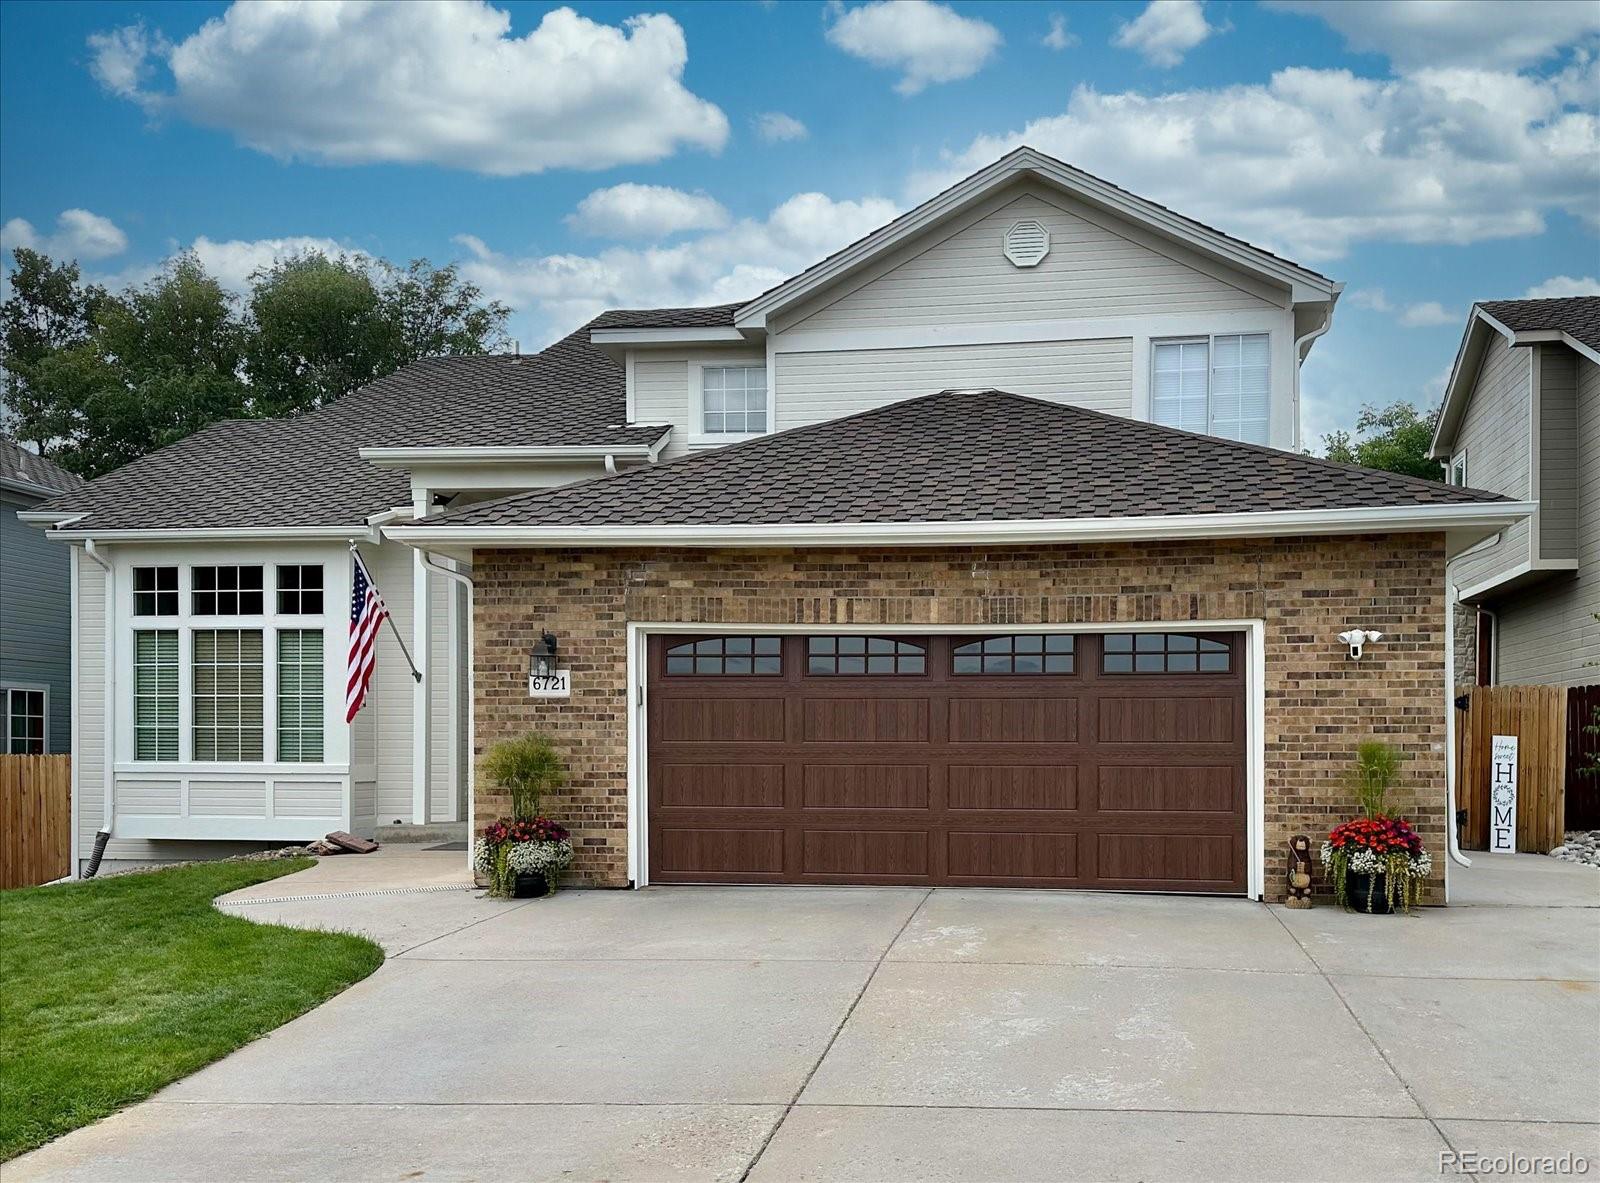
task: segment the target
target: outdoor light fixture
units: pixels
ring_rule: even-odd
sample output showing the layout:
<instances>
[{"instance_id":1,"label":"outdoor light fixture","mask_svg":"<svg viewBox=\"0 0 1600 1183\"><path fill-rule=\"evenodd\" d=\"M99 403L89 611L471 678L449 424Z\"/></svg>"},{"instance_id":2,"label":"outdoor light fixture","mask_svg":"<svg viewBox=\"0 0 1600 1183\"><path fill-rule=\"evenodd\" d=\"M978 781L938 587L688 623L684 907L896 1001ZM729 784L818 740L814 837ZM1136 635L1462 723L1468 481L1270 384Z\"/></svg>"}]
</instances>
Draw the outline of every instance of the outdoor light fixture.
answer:
<instances>
[{"instance_id":1,"label":"outdoor light fixture","mask_svg":"<svg viewBox=\"0 0 1600 1183\"><path fill-rule=\"evenodd\" d=\"M1351 629L1338 635L1337 639L1348 646L1349 656L1351 660L1359 661L1362 657L1364 644L1377 643L1383 636L1382 632L1371 630Z\"/></svg>"},{"instance_id":2,"label":"outdoor light fixture","mask_svg":"<svg viewBox=\"0 0 1600 1183\"><path fill-rule=\"evenodd\" d=\"M535 646L530 655L529 676L547 676L556 673L558 643L555 635L548 631L542 631L540 641Z\"/></svg>"}]
</instances>

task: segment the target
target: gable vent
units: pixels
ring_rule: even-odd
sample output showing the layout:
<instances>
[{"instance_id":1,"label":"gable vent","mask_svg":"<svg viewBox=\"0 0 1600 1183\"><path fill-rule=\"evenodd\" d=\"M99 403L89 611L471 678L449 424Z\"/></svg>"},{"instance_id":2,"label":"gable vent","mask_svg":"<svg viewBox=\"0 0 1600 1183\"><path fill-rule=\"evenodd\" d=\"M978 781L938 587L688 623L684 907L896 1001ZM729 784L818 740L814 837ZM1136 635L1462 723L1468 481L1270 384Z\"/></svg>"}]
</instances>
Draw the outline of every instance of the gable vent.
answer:
<instances>
[{"instance_id":1,"label":"gable vent","mask_svg":"<svg viewBox=\"0 0 1600 1183\"><path fill-rule=\"evenodd\" d=\"M1014 265L1020 268L1033 268L1048 255L1050 248L1050 236L1045 226L1037 220L1028 219L1017 222L1008 229L1003 238L1003 248L1006 258Z\"/></svg>"}]
</instances>

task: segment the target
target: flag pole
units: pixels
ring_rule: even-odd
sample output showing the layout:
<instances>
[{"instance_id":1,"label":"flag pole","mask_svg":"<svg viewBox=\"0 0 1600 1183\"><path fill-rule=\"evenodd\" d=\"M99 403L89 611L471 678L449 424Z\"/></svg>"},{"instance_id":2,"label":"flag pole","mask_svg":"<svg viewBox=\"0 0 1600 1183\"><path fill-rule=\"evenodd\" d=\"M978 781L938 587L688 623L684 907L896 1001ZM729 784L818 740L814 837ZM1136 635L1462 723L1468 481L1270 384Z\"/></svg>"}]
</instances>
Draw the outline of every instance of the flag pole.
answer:
<instances>
[{"instance_id":1,"label":"flag pole","mask_svg":"<svg viewBox=\"0 0 1600 1183\"><path fill-rule=\"evenodd\" d=\"M407 663L415 682L420 684L423 679L412 658L391 613L385 613L385 620L389 625ZM349 550L353 557L358 556L356 543L352 540L349 544Z\"/></svg>"}]
</instances>

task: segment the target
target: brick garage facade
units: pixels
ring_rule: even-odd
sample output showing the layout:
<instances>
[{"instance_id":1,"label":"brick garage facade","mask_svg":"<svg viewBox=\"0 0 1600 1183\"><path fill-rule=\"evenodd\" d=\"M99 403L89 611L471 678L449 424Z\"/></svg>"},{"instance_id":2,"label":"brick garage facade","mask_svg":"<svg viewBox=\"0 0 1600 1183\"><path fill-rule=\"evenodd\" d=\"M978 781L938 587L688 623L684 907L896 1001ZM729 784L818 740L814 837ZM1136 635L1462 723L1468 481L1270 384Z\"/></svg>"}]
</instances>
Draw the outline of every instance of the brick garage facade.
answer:
<instances>
[{"instance_id":1,"label":"brick garage facade","mask_svg":"<svg viewBox=\"0 0 1600 1183\"><path fill-rule=\"evenodd\" d=\"M474 553L476 752L499 740L537 730L550 733L571 765L571 783L546 809L571 826L578 851L572 874L576 882L617 887L628 883L626 627L629 621L820 626L840 625L1003 626L1253 619L1265 620L1266 889L1269 898L1281 898L1287 839L1297 832L1320 835L1354 808L1345 780L1356 743L1370 735L1395 744L1407 755L1398 805L1413 818L1436 861L1430 899L1441 901L1445 838L1444 549L1440 535L1412 534L1084 546L897 548L871 550L501 549ZM531 700L526 693L527 656L546 627L559 636L561 663L574 671L571 700ZM1334 636L1354 624L1385 634L1359 663L1349 661ZM478 777L477 816L481 825L503 811L507 802Z\"/></svg>"}]
</instances>

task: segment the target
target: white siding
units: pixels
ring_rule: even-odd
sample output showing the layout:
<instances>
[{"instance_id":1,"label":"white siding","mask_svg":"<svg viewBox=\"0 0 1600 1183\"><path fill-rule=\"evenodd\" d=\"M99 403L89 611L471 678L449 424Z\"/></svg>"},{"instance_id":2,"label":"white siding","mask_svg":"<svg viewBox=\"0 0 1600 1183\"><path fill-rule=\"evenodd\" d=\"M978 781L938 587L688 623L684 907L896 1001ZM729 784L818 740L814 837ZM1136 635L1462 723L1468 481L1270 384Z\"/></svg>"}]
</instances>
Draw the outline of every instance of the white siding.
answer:
<instances>
[{"instance_id":1,"label":"white siding","mask_svg":"<svg viewBox=\"0 0 1600 1183\"><path fill-rule=\"evenodd\" d=\"M670 424L673 430L668 444L661 454L661 459L670 459L686 454L690 449L689 441L696 432L691 420L694 408L698 406L698 392L691 390L691 378L700 364L765 364L765 353L734 345L726 349L710 350L701 348L691 351L642 350L635 352L633 364L634 399L634 422L642 424Z\"/></svg>"},{"instance_id":2,"label":"white siding","mask_svg":"<svg viewBox=\"0 0 1600 1183\"><path fill-rule=\"evenodd\" d=\"M776 424L779 429L792 428L947 389L991 387L1122 415L1130 414L1132 353L1129 339L1114 339L777 354Z\"/></svg>"},{"instance_id":3,"label":"white siding","mask_svg":"<svg viewBox=\"0 0 1600 1183\"><path fill-rule=\"evenodd\" d=\"M1497 332L1485 352L1479 375L1458 432L1456 450L1467 450L1469 485L1525 500L1531 493L1531 349L1511 346ZM1498 543L1481 553L1452 565L1452 576L1458 588L1468 588L1504 573L1529 560L1530 526L1525 521L1507 530Z\"/></svg>"},{"instance_id":4,"label":"white siding","mask_svg":"<svg viewBox=\"0 0 1600 1183\"><path fill-rule=\"evenodd\" d=\"M853 291L829 294L833 302L785 326L810 330L1043 320L1274 308L1243 275L1229 283L1218 265L1198 266L1178 260L1179 248L1159 251L1134 239L1143 236L1131 226L1118 233L1108 215L1095 214L1065 196L1026 192L975 223L943 239L921 244L922 251ZM1034 268L1016 268L1003 256L1001 238L1009 227L1024 217L1044 222L1051 235L1050 254Z\"/></svg>"},{"instance_id":5,"label":"white siding","mask_svg":"<svg viewBox=\"0 0 1600 1183\"><path fill-rule=\"evenodd\" d=\"M1600 681L1600 625L1593 617L1600 609L1600 366L1582 357L1576 363L1575 457L1577 464L1575 549L1580 569L1573 575L1556 575L1520 595L1492 605L1498 616L1499 628L1497 681L1507 684L1521 683L1583 685Z\"/></svg>"},{"instance_id":6,"label":"white siding","mask_svg":"<svg viewBox=\"0 0 1600 1183\"><path fill-rule=\"evenodd\" d=\"M413 821L412 752L412 697L414 684L405 655L392 630L385 624L378 639L373 686L363 713L372 712L377 756L377 820L380 827L398 820L409 824ZM411 634L413 587L413 551L401 545L387 544L377 548L362 546L362 555L384 597L396 626L408 640Z\"/></svg>"}]
</instances>

